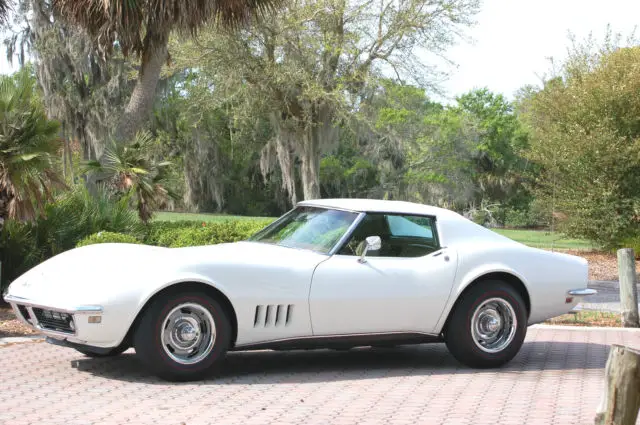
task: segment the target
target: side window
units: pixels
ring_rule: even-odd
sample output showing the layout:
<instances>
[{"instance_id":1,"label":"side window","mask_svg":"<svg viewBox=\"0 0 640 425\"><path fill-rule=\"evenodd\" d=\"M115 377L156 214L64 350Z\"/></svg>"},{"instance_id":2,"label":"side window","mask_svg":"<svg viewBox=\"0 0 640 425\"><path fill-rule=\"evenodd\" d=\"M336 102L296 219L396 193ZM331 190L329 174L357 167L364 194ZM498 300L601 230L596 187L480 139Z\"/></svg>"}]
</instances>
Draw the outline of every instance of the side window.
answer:
<instances>
[{"instance_id":1,"label":"side window","mask_svg":"<svg viewBox=\"0 0 640 425\"><path fill-rule=\"evenodd\" d=\"M367 256L400 257L420 257L435 251L439 248L435 230L435 221L432 217L420 216L385 214L368 214L355 230L351 237L338 253L342 255L358 255L357 246L369 236L379 236L382 241L382 247L380 251L372 252Z\"/></svg>"},{"instance_id":2,"label":"side window","mask_svg":"<svg viewBox=\"0 0 640 425\"><path fill-rule=\"evenodd\" d=\"M358 225L347 242L345 244L337 253L341 255L358 255L357 251L358 245L370 236L380 236L383 242L383 248L384 246L384 241L390 234L389 226L385 216L381 214L367 214L364 218ZM383 249L379 251L366 254L372 256L382 256Z\"/></svg>"},{"instance_id":3,"label":"side window","mask_svg":"<svg viewBox=\"0 0 640 425\"><path fill-rule=\"evenodd\" d=\"M400 216L388 215L387 219L390 229L392 235L400 237L418 237L422 238L433 239L433 233L431 227L431 219L426 217L404 216Z\"/></svg>"}]
</instances>

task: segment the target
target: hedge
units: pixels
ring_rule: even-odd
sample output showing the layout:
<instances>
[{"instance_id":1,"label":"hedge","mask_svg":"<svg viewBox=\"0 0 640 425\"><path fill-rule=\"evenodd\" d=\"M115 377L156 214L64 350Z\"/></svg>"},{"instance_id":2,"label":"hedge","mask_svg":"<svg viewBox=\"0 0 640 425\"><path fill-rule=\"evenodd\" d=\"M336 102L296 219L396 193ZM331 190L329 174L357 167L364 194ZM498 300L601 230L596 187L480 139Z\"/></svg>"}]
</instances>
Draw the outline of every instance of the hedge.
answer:
<instances>
[{"instance_id":1,"label":"hedge","mask_svg":"<svg viewBox=\"0 0 640 425\"><path fill-rule=\"evenodd\" d=\"M203 245L207 245L244 240L248 238L272 222L272 219L255 219L253 220L230 220L221 222L207 223L185 224L181 221L179 226L174 222L158 222L153 224L145 243L166 247L183 247Z\"/></svg>"},{"instance_id":2,"label":"hedge","mask_svg":"<svg viewBox=\"0 0 640 425\"><path fill-rule=\"evenodd\" d=\"M108 243L118 243L139 244L141 243L137 238L131 235L119 233L111 232L98 232L87 237L81 240L77 243L76 247L81 247L95 244Z\"/></svg>"},{"instance_id":3,"label":"hedge","mask_svg":"<svg viewBox=\"0 0 640 425\"><path fill-rule=\"evenodd\" d=\"M166 221L153 223L148 226L146 235L141 241L133 235L111 232L101 232L90 235L77 243L78 247L99 243L138 243L166 247L183 247L215 244L245 240L270 223L272 219L253 219L251 220L230 220L221 222L203 223L189 221L175 222Z\"/></svg>"}]
</instances>

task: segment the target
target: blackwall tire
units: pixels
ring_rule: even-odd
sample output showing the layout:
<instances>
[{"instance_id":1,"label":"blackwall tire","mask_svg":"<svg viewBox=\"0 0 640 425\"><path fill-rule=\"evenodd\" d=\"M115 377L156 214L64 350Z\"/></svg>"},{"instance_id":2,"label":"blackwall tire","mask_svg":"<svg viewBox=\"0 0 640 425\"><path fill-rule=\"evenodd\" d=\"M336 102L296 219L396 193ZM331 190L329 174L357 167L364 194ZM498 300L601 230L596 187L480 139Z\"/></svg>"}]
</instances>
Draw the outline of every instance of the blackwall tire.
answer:
<instances>
[{"instance_id":1,"label":"blackwall tire","mask_svg":"<svg viewBox=\"0 0 640 425\"><path fill-rule=\"evenodd\" d=\"M455 306L452 312L445 331L445 341L449 350L456 359L465 365L476 368L493 368L501 366L512 360L520 349L525 339L527 328L527 313L526 306L520 294L511 286L505 282L494 280L487 280L475 286L463 294Z\"/></svg>"},{"instance_id":2,"label":"blackwall tire","mask_svg":"<svg viewBox=\"0 0 640 425\"><path fill-rule=\"evenodd\" d=\"M230 321L221 305L209 295L199 292L190 291L182 293L171 292L160 295L146 309L134 333L134 346L137 354L147 368L158 377L170 381L191 381L208 377L223 360L230 345L231 333Z\"/></svg>"}]
</instances>

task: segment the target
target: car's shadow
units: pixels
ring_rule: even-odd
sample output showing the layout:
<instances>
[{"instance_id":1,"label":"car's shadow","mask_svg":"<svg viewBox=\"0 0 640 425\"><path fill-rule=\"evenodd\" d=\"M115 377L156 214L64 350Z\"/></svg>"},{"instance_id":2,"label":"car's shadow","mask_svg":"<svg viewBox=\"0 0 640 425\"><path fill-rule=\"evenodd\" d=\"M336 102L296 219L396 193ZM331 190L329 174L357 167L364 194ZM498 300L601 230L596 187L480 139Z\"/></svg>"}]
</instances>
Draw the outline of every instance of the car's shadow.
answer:
<instances>
[{"instance_id":1,"label":"car's shadow","mask_svg":"<svg viewBox=\"0 0 640 425\"><path fill-rule=\"evenodd\" d=\"M517 373L529 371L585 369L599 369L604 368L609 349L609 345L577 342L529 342L524 344L517 356L509 364L497 369L473 369L462 365L451 356L444 344L429 344L391 348L358 348L348 351L317 350L280 352L276 351L231 352L215 375L200 382L209 385L296 383L326 382L340 380L371 379L389 376L423 376L462 373ZM118 357L97 359L81 357L72 361L72 366L82 373L87 373L106 378L147 384L167 384L148 372L131 350Z\"/></svg>"}]
</instances>

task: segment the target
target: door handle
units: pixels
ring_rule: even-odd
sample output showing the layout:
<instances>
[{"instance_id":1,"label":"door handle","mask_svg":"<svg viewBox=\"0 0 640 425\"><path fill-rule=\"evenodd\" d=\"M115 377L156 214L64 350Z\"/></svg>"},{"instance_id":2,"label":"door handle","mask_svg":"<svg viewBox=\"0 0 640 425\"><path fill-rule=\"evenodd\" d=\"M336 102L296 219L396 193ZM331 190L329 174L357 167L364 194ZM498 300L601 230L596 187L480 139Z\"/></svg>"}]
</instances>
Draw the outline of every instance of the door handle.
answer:
<instances>
[{"instance_id":1,"label":"door handle","mask_svg":"<svg viewBox=\"0 0 640 425\"><path fill-rule=\"evenodd\" d=\"M445 247L444 247L439 250L439 251L434 254L433 253L433 257L437 257L445 253ZM444 260L448 262L450 259L451 258L447 255L445 255L444 258Z\"/></svg>"}]
</instances>

